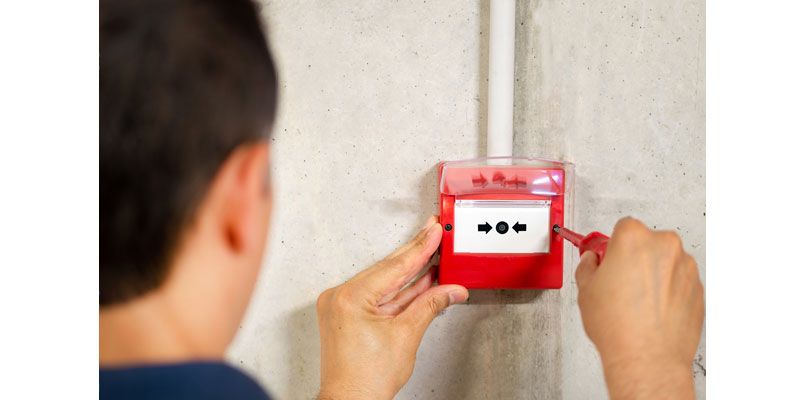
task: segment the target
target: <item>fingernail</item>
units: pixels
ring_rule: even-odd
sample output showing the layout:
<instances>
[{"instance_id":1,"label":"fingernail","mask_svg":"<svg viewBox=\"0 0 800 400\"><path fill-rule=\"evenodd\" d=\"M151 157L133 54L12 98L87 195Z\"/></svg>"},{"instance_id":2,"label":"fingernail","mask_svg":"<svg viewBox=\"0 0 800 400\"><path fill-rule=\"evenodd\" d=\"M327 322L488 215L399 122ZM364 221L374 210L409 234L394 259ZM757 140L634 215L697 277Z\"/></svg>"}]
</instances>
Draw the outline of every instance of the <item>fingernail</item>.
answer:
<instances>
[{"instance_id":1,"label":"fingernail","mask_svg":"<svg viewBox=\"0 0 800 400\"><path fill-rule=\"evenodd\" d=\"M465 289L458 289L448 292L450 304L457 304L465 302L469 296L469 292Z\"/></svg>"}]
</instances>

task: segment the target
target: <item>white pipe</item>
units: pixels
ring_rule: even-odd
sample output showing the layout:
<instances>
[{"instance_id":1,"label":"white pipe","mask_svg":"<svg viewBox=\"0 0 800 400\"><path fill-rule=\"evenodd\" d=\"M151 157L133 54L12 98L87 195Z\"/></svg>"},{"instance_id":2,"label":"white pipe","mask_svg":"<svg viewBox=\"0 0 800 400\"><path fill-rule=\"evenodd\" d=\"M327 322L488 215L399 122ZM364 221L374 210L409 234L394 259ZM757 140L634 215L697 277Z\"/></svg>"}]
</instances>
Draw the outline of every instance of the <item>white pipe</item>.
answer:
<instances>
[{"instance_id":1,"label":"white pipe","mask_svg":"<svg viewBox=\"0 0 800 400\"><path fill-rule=\"evenodd\" d=\"M511 156L513 144L513 114L514 78L515 22L515 0L491 0L490 7L489 82L488 103L488 109L487 156Z\"/></svg>"}]
</instances>

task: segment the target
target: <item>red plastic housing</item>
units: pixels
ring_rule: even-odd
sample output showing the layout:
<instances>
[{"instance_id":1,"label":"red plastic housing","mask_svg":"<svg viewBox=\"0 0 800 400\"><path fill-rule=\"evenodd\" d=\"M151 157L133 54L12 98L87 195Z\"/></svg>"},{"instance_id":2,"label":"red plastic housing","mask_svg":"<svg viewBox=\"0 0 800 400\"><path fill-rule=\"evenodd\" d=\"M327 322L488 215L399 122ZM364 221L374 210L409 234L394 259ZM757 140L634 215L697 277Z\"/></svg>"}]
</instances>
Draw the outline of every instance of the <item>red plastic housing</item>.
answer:
<instances>
[{"instance_id":1,"label":"red plastic housing","mask_svg":"<svg viewBox=\"0 0 800 400\"><path fill-rule=\"evenodd\" d=\"M565 213L565 198L567 194L567 172L571 164L542 160L522 159L535 162L519 165L478 165L490 159L439 163L440 198L440 223L445 228L440 248L440 261L438 279L440 284L459 284L468 288L485 289L557 289L562 287L563 277L564 244L562 238L554 233L550 235L549 251L545 253L521 254L479 253L454 253L454 235L457 229L467 229L455 225L454 208L456 200L550 200L550 226L555 224L564 225Z\"/></svg>"}]
</instances>

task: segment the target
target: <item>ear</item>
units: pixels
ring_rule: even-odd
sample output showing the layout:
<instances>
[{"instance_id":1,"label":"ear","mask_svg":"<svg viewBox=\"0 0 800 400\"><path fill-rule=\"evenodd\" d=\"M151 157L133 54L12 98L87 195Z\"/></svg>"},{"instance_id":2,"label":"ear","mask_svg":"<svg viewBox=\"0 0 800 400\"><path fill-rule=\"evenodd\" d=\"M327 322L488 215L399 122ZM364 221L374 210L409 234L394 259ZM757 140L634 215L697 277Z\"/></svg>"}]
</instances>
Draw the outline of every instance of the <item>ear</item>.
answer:
<instances>
[{"instance_id":1,"label":"ear","mask_svg":"<svg viewBox=\"0 0 800 400\"><path fill-rule=\"evenodd\" d=\"M266 216L264 210L268 205L270 193L269 182L269 147L266 141L260 141L255 143L242 145L236 148L222 165L213 185L213 191L212 196L219 200L214 202L218 207L215 213L219 216L218 223L219 232L227 247L231 252L239 254L247 252L262 245L260 232L262 231Z\"/></svg>"}]
</instances>

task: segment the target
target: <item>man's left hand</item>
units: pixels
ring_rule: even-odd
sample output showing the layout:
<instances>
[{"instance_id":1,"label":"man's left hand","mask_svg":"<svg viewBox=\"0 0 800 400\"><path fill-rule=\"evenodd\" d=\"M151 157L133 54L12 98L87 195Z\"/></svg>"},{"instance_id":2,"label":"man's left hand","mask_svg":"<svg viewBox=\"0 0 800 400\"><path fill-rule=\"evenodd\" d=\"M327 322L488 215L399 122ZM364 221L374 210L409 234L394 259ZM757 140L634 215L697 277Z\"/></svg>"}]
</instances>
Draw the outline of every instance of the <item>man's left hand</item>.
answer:
<instances>
[{"instance_id":1,"label":"man's left hand","mask_svg":"<svg viewBox=\"0 0 800 400\"><path fill-rule=\"evenodd\" d=\"M441 242L442 228L433 216L414 239L374 265L343 284L325 291L318 298L317 309L321 340L321 384L320 399L392 399L412 375L416 353L425 332L432 320L449 305L464 302L468 297L467 289L458 285L446 285L432 286L433 278L430 270L410 286L406 287L426 266Z\"/></svg>"}]
</instances>

